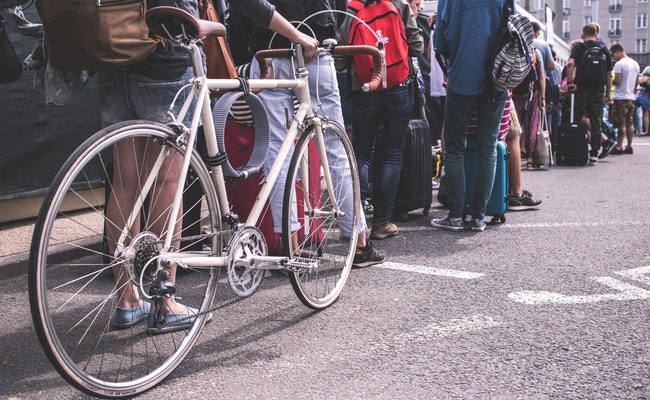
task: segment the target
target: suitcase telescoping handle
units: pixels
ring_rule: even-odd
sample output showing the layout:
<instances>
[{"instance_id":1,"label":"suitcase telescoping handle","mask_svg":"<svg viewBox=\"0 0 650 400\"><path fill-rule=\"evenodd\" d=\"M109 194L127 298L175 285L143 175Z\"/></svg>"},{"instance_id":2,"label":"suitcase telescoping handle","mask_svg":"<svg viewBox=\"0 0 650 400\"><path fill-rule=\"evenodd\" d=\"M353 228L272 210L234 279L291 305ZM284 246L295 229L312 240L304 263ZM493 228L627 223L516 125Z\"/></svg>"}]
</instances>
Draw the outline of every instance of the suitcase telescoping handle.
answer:
<instances>
[{"instance_id":1,"label":"suitcase telescoping handle","mask_svg":"<svg viewBox=\"0 0 650 400\"><path fill-rule=\"evenodd\" d=\"M575 97L575 93L571 93L570 96L570 123L574 123L574 107Z\"/></svg>"}]
</instances>

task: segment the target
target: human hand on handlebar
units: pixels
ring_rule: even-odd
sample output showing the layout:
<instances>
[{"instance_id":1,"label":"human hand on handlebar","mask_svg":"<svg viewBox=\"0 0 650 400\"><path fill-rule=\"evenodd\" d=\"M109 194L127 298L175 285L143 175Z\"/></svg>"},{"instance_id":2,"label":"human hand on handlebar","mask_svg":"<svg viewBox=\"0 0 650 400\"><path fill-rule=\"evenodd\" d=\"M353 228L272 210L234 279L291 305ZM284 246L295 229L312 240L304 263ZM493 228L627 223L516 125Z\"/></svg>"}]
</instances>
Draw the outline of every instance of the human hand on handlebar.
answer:
<instances>
[{"instance_id":1,"label":"human hand on handlebar","mask_svg":"<svg viewBox=\"0 0 650 400\"><path fill-rule=\"evenodd\" d=\"M293 42L302 45L303 53L305 57L305 62L309 62L317 56L319 52L318 46L319 44L318 40L314 38L299 31L297 31L297 35Z\"/></svg>"},{"instance_id":2,"label":"human hand on handlebar","mask_svg":"<svg viewBox=\"0 0 650 400\"><path fill-rule=\"evenodd\" d=\"M318 55L318 40L300 31L289 22L276 11L274 13L268 28L290 40L290 42L302 45L306 63L310 61Z\"/></svg>"}]
</instances>

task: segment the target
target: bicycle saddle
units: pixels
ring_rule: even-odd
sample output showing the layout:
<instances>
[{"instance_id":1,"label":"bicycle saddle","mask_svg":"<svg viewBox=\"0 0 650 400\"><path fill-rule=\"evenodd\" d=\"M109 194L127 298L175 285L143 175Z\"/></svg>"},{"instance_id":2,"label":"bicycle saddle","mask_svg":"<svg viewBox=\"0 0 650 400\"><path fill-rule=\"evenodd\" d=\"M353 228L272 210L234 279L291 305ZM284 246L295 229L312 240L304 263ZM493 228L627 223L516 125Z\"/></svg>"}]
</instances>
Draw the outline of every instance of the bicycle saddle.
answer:
<instances>
[{"instance_id":1,"label":"bicycle saddle","mask_svg":"<svg viewBox=\"0 0 650 400\"><path fill-rule=\"evenodd\" d=\"M146 13L145 18L148 26L151 32L165 37L172 36L172 38L180 35L195 38L203 38L211 35L222 36L226 36L227 32L225 26L220 23L198 19L187 12L179 8L167 6L160 6L149 9Z\"/></svg>"}]
</instances>

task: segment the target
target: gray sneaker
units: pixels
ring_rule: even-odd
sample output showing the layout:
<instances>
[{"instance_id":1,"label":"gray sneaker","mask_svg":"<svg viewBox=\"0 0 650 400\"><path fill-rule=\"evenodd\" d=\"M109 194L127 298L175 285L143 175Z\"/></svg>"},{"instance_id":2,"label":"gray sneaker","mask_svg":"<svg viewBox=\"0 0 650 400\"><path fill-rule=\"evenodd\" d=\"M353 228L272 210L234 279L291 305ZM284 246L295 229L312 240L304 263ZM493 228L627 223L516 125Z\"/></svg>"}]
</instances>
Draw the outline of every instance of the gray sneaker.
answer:
<instances>
[{"instance_id":1,"label":"gray sneaker","mask_svg":"<svg viewBox=\"0 0 650 400\"><path fill-rule=\"evenodd\" d=\"M600 154L598 155L598 159L603 159L607 157L615 147L617 143L614 139L610 139L608 140L602 144L602 148Z\"/></svg>"},{"instance_id":2,"label":"gray sneaker","mask_svg":"<svg viewBox=\"0 0 650 400\"><path fill-rule=\"evenodd\" d=\"M518 197L512 196L508 196L508 210L515 211L519 211L537 208L542 202L542 200L537 200L533 198L532 193L523 189L522 196Z\"/></svg>"},{"instance_id":3,"label":"gray sneaker","mask_svg":"<svg viewBox=\"0 0 650 400\"><path fill-rule=\"evenodd\" d=\"M396 225L390 222L388 222L383 224L379 223L373 223L370 238L380 240L390 237L398 235L398 229Z\"/></svg>"},{"instance_id":4,"label":"gray sneaker","mask_svg":"<svg viewBox=\"0 0 650 400\"><path fill-rule=\"evenodd\" d=\"M461 219L456 220L452 220L447 217L442 219L435 219L431 220L431 226L435 228L444 230L453 231L462 231L465 229L464 225L464 221Z\"/></svg>"},{"instance_id":5,"label":"gray sneaker","mask_svg":"<svg viewBox=\"0 0 650 400\"><path fill-rule=\"evenodd\" d=\"M471 231L477 232L481 232L485 231L486 226L485 222L481 219L473 219L471 222L470 227Z\"/></svg>"},{"instance_id":6,"label":"gray sneaker","mask_svg":"<svg viewBox=\"0 0 650 400\"><path fill-rule=\"evenodd\" d=\"M362 268L382 263L384 262L386 257L384 251L376 248L372 244L368 239L364 248L357 248L353 261L353 267Z\"/></svg>"}]
</instances>

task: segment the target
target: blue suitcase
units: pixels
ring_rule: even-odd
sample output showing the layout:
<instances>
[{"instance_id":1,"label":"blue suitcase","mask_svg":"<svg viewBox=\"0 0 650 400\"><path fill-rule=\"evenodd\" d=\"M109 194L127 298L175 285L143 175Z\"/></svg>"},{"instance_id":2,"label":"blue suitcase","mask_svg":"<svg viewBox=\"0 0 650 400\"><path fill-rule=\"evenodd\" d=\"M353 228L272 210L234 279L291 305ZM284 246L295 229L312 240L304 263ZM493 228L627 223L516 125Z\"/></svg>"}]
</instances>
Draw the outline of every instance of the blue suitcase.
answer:
<instances>
[{"instance_id":1,"label":"blue suitcase","mask_svg":"<svg viewBox=\"0 0 650 400\"><path fill-rule=\"evenodd\" d=\"M507 161L508 157L506 143L503 141L497 141L497 162L493 189L486 208L486 215L492 216L491 224L505 223L506 219L505 214L508 205L507 196L508 192ZM464 212L469 215L475 194L476 179L477 171L477 153L475 147L475 141L468 139L464 157L465 175L466 179Z\"/></svg>"}]
</instances>

